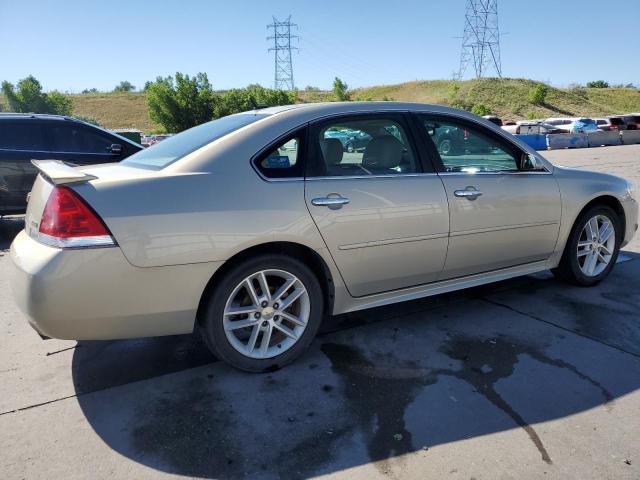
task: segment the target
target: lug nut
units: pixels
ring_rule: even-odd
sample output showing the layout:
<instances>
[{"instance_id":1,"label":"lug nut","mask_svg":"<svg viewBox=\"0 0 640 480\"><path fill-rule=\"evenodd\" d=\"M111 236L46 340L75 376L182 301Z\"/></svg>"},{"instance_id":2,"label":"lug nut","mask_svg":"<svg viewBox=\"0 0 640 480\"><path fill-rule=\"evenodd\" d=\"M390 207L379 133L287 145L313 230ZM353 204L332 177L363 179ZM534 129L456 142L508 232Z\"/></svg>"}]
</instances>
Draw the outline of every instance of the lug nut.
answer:
<instances>
[{"instance_id":1,"label":"lug nut","mask_svg":"<svg viewBox=\"0 0 640 480\"><path fill-rule=\"evenodd\" d=\"M278 321L279 320L279 316L277 315L276 315L273 317L274 321Z\"/></svg>"},{"instance_id":2,"label":"lug nut","mask_svg":"<svg viewBox=\"0 0 640 480\"><path fill-rule=\"evenodd\" d=\"M262 308L266 308L268 306L268 302L267 301L263 301L262 303L261 301L261 306Z\"/></svg>"},{"instance_id":3,"label":"lug nut","mask_svg":"<svg viewBox=\"0 0 640 480\"><path fill-rule=\"evenodd\" d=\"M262 323L262 327L266 327L268 326L268 322L267 321L263 321Z\"/></svg>"},{"instance_id":4,"label":"lug nut","mask_svg":"<svg viewBox=\"0 0 640 480\"><path fill-rule=\"evenodd\" d=\"M254 315L254 317L257 318L255 319L260 318L261 314L260 316L260 312L256 312Z\"/></svg>"},{"instance_id":5,"label":"lug nut","mask_svg":"<svg viewBox=\"0 0 640 480\"><path fill-rule=\"evenodd\" d=\"M277 303L275 303L273 307L274 309L278 309L279 308L279 304Z\"/></svg>"}]
</instances>

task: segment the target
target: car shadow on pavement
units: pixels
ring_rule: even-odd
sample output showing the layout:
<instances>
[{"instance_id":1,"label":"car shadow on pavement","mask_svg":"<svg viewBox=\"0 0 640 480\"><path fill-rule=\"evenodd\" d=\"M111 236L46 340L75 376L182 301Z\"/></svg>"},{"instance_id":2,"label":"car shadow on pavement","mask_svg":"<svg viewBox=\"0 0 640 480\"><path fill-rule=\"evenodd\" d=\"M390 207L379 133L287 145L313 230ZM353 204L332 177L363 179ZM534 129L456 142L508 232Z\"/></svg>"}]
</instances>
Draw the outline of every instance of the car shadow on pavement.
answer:
<instances>
[{"instance_id":1,"label":"car shadow on pavement","mask_svg":"<svg viewBox=\"0 0 640 480\"><path fill-rule=\"evenodd\" d=\"M334 472L370 463L383 475L402 468L405 454L416 453L428 459L432 447L518 428L527 446L523 461L553 463L560 441L539 424L597 408L607 415L615 415L616 400L640 387L640 262L637 255L629 254L633 261L621 263L607 281L591 289L569 287L544 274L517 279L466 291L332 318L307 354L287 368L266 374L245 374L213 360L197 335L114 342L79 342L73 357L73 378L80 407L94 431L112 449L132 460L163 472L207 478L301 478Z\"/></svg>"}]
</instances>

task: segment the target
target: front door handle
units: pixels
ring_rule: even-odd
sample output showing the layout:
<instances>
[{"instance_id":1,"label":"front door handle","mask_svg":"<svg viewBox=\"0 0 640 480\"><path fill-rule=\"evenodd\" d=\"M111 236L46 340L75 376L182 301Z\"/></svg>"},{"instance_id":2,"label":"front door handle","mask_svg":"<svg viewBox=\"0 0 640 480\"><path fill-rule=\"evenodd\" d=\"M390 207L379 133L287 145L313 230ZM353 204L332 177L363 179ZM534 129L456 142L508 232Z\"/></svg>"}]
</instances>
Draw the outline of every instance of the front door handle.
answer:
<instances>
[{"instance_id":1,"label":"front door handle","mask_svg":"<svg viewBox=\"0 0 640 480\"><path fill-rule=\"evenodd\" d=\"M466 198L470 200L474 200L478 197L482 195L482 192L474 188L466 188L468 189L454 191L454 195L457 197Z\"/></svg>"},{"instance_id":2,"label":"front door handle","mask_svg":"<svg viewBox=\"0 0 640 480\"><path fill-rule=\"evenodd\" d=\"M345 197L319 197L311 200L312 205L317 206L326 206L330 208L339 208L343 205L350 203L350 199Z\"/></svg>"}]
</instances>

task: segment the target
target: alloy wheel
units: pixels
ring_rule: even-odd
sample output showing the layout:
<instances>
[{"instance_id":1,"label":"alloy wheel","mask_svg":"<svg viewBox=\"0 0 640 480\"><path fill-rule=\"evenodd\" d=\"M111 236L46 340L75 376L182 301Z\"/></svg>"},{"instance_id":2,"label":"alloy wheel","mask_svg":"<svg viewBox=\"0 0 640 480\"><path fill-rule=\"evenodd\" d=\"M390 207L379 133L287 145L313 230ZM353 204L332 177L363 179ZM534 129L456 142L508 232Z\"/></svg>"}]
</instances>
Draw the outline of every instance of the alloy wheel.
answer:
<instances>
[{"instance_id":1,"label":"alloy wheel","mask_svg":"<svg viewBox=\"0 0 640 480\"><path fill-rule=\"evenodd\" d=\"M589 277L595 277L601 274L607 267L611 261L615 250L616 234L614 224L607 216L601 215L596 215L589 220L585 225L578 240L577 251L577 256L578 264L583 274Z\"/></svg>"},{"instance_id":2,"label":"alloy wheel","mask_svg":"<svg viewBox=\"0 0 640 480\"><path fill-rule=\"evenodd\" d=\"M272 358L290 349L301 337L308 323L310 312L310 300L306 287L295 275L283 270L270 269L256 272L242 280L234 289L227 300L224 311L223 326L227 339L236 351L248 357L258 359Z\"/></svg>"}]
</instances>

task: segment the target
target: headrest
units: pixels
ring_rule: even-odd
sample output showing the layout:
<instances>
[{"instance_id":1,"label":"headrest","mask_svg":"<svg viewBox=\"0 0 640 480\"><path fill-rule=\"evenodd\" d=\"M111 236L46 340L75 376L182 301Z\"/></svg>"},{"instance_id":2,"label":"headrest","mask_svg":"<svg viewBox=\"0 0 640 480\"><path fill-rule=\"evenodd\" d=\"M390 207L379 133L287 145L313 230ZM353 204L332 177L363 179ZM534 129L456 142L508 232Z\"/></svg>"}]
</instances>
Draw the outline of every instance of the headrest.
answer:
<instances>
[{"instance_id":1,"label":"headrest","mask_svg":"<svg viewBox=\"0 0 640 480\"><path fill-rule=\"evenodd\" d=\"M321 149L325 162L326 166L334 166L340 164L342 160L343 156L343 147L342 143L339 139L333 138L327 138L320 141L320 145Z\"/></svg>"},{"instance_id":2,"label":"headrest","mask_svg":"<svg viewBox=\"0 0 640 480\"><path fill-rule=\"evenodd\" d=\"M367 167L391 169L399 166L401 162L403 153L403 145L398 139L390 135L375 137L368 143L363 156L363 166Z\"/></svg>"}]
</instances>

